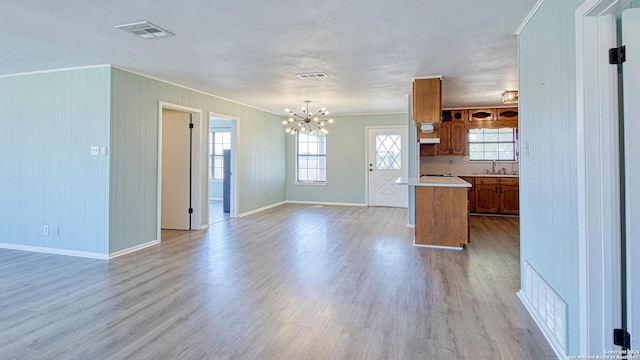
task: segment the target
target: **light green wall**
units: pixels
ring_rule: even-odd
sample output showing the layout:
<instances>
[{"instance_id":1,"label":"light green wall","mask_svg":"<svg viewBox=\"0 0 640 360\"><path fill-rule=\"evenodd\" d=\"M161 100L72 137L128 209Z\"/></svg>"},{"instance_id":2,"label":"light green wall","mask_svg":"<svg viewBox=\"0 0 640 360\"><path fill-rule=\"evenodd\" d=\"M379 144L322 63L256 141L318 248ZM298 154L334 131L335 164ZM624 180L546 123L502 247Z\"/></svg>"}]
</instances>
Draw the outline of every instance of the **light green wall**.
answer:
<instances>
[{"instance_id":1,"label":"light green wall","mask_svg":"<svg viewBox=\"0 0 640 360\"><path fill-rule=\"evenodd\" d=\"M364 204L366 200L365 195L366 166L365 168L365 128L368 126L407 125L407 114L390 114L386 115L364 115L342 116L333 117L336 121L327 127L329 133L327 137L327 185L295 185L295 136L287 135L286 145L287 151L287 175L286 180L287 200L292 201L325 202L331 203ZM280 123L280 130L284 135L284 128Z\"/></svg>"},{"instance_id":2,"label":"light green wall","mask_svg":"<svg viewBox=\"0 0 640 360\"><path fill-rule=\"evenodd\" d=\"M520 166L521 267L529 263L562 298L567 304L567 354L578 354L580 326L579 315L579 296L577 178L577 143L575 49L574 12L584 0L546 0L519 36L519 131L521 148L529 142L530 155L521 151Z\"/></svg>"},{"instance_id":3,"label":"light green wall","mask_svg":"<svg viewBox=\"0 0 640 360\"><path fill-rule=\"evenodd\" d=\"M90 146L106 147L109 140L109 93L110 71L108 67L54 72L0 78L0 173L0 186L2 193L0 204L0 227L3 231L0 243L40 248L46 248L104 256L108 253L109 161L106 155L90 156ZM49 235L43 235L43 225L49 225Z\"/></svg>"},{"instance_id":4,"label":"light green wall","mask_svg":"<svg viewBox=\"0 0 640 360\"><path fill-rule=\"evenodd\" d=\"M209 111L239 118L238 169L237 176L238 180L239 214L285 201L285 136L281 123L281 117L249 107L114 68L112 72L111 160L110 215L110 251L114 252L151 241L156 240L157 176L157 146L158 102L161 101L203 110L203 117L207 122ZM201 195L202 226L207 223L208 205L207 191L203 191ZM203 148L201 168L205 169L207 165L207 151ZM204 171L201 179L205 185L209 180Z\"/></svg>"}]
</instances>

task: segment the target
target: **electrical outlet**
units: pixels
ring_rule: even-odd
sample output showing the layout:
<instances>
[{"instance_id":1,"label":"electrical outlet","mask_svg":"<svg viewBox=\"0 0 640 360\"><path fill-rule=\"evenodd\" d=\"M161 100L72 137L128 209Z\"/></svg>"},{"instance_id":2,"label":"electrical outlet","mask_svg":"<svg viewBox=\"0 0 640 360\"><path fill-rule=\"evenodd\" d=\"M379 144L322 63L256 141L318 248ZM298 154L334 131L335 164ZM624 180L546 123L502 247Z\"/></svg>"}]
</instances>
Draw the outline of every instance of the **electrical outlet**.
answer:
<instances>
[{"instance_id":1,"label":"electrical outlet","mask_svg":"<svg viewBox=\"0 0 640 360\"><path fill-rule=\"evenodd\" d=\"M49 235L49 227L48 225L44 225L43 228L42 233L43 231L43 235Z\"/></svg>"},{"instance_id":2,"label":"electrical outlet","mask_svg":"<svg viewBox=\"0 0 640 360\"><path fill-rule=\"evenodd\" d=\"M273 192L270 193L270 197L272 200L273 196Z\"/></svg>"},{"instance_id":3,"label":"electrical outlet","mask_svg":"<svg viewBox=\"0 0 640 360\"><path fill-rule=\"evenodd\" d=\"M96 156L100 155L100 147L98 146L91 146L90 148L90 152L91 156Z\"/></svg>"}]
</instances>

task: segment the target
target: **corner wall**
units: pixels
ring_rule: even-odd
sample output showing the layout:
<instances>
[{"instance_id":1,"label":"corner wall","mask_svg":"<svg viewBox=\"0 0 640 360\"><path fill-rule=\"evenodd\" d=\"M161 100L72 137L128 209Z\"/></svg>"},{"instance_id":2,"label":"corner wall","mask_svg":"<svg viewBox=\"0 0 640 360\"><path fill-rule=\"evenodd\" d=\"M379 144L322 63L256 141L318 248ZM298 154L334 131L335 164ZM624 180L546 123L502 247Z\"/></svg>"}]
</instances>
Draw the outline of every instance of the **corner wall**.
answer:
<instances>
[{"instance_id":1,"label":"corner wall","mask_svg":"<svg viewBox=\"0 0 640 360\"><path fill-rule=\"evenodd\" d=\"M583 0L546 0L519 35L519 101L520 163L521 283L526 287L525 270L526 263L566 302L566 354L579 354L580 345L578 241L577 176L577 142L575 48L574 13ZM524 151L528 143L530 152Z\"/></svg>"},{"instance_id":2,"label":"corner wall","mask_svg":"<svg viewBox=\"0 0 640 360\"><path fill-rule=\"evenodd\" d=\"M285 134L282 128L281 117L263 111L122 70L113 68L111 77L112 87L111 145L112 151L110 196L111 200L110 253L115 252L156 240L157 214L158 105L159 101L203 110L205 128L209 128L208 113L213 112L239 118L238 165L238 212L243 213L285 201ZM208 204L207 189L208 179L207 172L203 171L201 180L204 185L201 194L202 226L207 224ZM207 169L207 149L205 145L202 149L201 168Z\"/></svg>"},{"instance_id":3,"label":"corner wall","mask_svg":"<svg viewBox=\"0 0 640 360\"><path fill-rule=\"evenodd\" d=\"M97 257L106 257L109 249L109 156L104 154L93 156L89 153L91 146L106 147L109 141L110 67L97 67L0 77L0 177L3 198L0 202L0 226L3 230L0 247ZM42 234L44 225L49 226L49 235Z\"/></svg>"}]
</instances>

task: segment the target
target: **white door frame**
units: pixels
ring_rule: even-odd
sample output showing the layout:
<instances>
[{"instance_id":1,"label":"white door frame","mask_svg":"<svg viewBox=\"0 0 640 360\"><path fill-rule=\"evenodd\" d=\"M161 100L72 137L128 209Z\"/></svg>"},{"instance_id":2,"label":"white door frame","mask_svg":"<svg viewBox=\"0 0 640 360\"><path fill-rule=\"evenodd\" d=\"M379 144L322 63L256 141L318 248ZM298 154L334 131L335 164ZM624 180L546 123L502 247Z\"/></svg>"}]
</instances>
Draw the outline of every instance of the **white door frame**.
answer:
<instances>
[{"instance_id":1,"label":"white door frame","mask_svg":"<svg viewBox=\"0 0 640 360\"><path fill-rule=\"evenodd\" d=\"M158 147L157 151L158 155L157 194L157 239L161 241L162 177L162 135L163 109L175 110L194 114L192 120L194 124L192 149L191 150L193 155L192 162L192 179L191 184L192 188L191 201L193 209L190 226L194 230L198 230L202 228L202 210L200 195L202 191L203 182L201 180L201 175L203 171L199 155L206 151L206 146L204 146L202 126L203 128L202 114L202 110L161 101L158 101Z\"/></svg>"},{"instance_id":2,"label":"white door frame","mask_svg":"<svg viewBox=\"0 0 640 360\"><path fill-rule=\"evenodd\" d=\"M614 15L631 0L586 0L575 12L576 56L577 181L579 261L580 337L580 355L602 354L603 349L614 349L612 329L620 326L620 243L620 214L618 100L618 83L616 66L608 64L608 49L616 46L616 23Z\"/></svg>"},{"instance_id":3,"label":"white door frame","mask_svg":"<svg viewBox=\"0 0 640 360\"><path fill-rule=\"evenodd\" d=\"M234 218L238 217L238 195L239 191L238 186L239 181L238 180L239 175L238 170L239 134L239 126L240 118L228 115L213 112L209 112L209 119L207 126L207 135L209 131L209 121L213 117L231 121L231 174L232 174L230 184L230 217ZM209 191L209 187L207 187L207 195Z\"/></svg>"},{"instance_id":4,"label":"white door frame","mask_svg":"<svg viewBox=\"0 0 640 360\"><path fill-rule=\"evenodd\" d=\"M364 166L365 170L365 206L369 206L369 163L371 163L369 157L369 129L386 129L407 128L407 133L408 135L408 125L386 125L382 126L366 126L364 130L365 132L365 162ZM403 165L408 171L409 165L409 158L407 155L403 161ZM409 146L410 142L407 135L407 140L402 144L402 147ZM402 151L408 153L408 148L404 149L403 147Z\"/></svg>"}]
</instances>

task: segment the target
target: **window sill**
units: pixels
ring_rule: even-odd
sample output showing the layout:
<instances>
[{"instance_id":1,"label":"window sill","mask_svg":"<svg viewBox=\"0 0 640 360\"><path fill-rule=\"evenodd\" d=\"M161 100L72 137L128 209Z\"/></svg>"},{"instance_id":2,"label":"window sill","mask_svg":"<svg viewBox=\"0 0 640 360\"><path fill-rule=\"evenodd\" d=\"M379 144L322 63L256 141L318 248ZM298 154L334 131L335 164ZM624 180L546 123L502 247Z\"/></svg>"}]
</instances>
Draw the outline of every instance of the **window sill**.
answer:
<instances>
[{"instance_id":1,"label":"window sill","mask_svg":"<svg viewBox=\"0 0 640 360\"><path fill-rule=\"evenodd\" d=\"M327 184L327 182L301 182L298 181L294 182L294 185L311 186L326 186Z\"/></svg>"}]
</instances>

